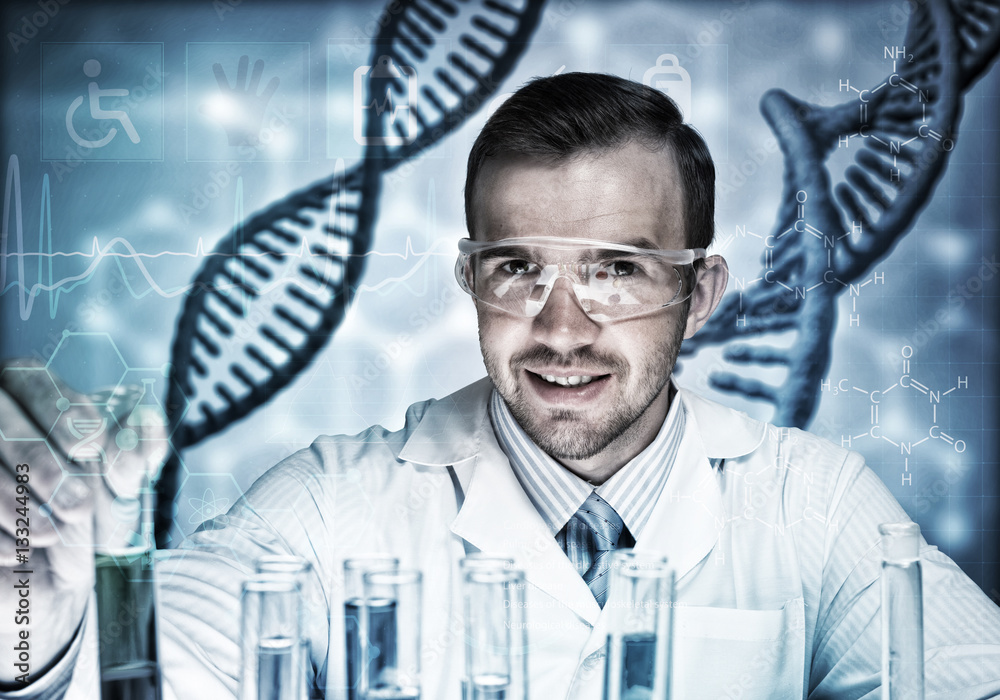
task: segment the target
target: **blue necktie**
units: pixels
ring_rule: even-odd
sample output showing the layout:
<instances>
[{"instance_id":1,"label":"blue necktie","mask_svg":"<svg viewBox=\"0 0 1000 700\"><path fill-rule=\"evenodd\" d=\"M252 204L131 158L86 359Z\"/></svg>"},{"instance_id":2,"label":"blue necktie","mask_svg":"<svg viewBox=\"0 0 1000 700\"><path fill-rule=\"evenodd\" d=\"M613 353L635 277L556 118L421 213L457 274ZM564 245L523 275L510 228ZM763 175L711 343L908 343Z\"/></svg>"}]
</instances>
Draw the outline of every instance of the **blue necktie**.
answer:
<instances>
[{"instance_id":1,"label":"blue necktie","mask_svg":"<svg viewBox=\"0 0 1000 700\"><path fill-rule=\"evenodd\" d=\"M591 589L597 601L602 608L606 600L610 576L611 554L617 547L634 547L635 541L614 508L595 492L590 494L585 502L557 535L557 540L577 570Z\"/></svg>"}]
</instances>

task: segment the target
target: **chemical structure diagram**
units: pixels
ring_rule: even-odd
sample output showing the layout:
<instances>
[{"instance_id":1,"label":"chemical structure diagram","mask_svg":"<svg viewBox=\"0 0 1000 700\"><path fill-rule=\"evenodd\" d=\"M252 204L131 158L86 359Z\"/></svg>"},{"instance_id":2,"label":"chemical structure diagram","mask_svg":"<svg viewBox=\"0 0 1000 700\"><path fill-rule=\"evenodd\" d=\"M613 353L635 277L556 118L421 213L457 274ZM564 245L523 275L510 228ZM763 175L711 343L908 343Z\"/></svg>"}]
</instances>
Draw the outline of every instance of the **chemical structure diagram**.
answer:
<instances>
[{"instance_id":1,"label":"chemical structure diagram","mask_svg":"<svg viewBox=\"0 0 1000 700\"><path fill-rule=\"evenodd\" d=\"M850 79L838 78L839 91L854 97L834 106L810 104L780 89L769 90L761 97L761 111L785 155L784 185L776 220L768 236L751 234L743 224L731 238L754 235L763 242L762 264L753 278L736 278L731 292L706 326L682 348L681 355L691 355L708 345L723 344L723 360L732 366L712 372L708 380L714 389L772 403L775 424L806 427L813 418L831 365L833 337L840 328L852 329L864 326L858 296L887 283L885 273L875 267L908 232L931 195L956 144L954 138L960 113L961 96L974 75L964 67L960 71L935 36L952 20L937 9L915 12L904 43L882 46L879 58L891 61L891 72L868 90L853 86ZM851 298L846 320L837 321L838 297L847 292ZM753 366L785 370L766 382Z\"/></svg>"},{"instance_id":2,"label":"chemical structure diagram","mask_svg":"<svg viewBox=\"0 0 1000 700\"><path fill-rule=\"evenodd\" d=\"M931 128L926 108L931 100L930 92L910 82L897 71L897 64L900 60L911 64L915 57L902 46L884 46L883 57L892 61L892 73L881 83L872 89L861 89L850 84L850 79L840 79L838 87L838 92L853 92L858 95L858 131L839 136L837 147L849 148L851 138L872 139L881 146L881 151L892 158L892 165L888 173L890 183L900 182L902 174L900 158L904 159L905 167L919 166L918 156L922 153L937 159L936 149L916 149L912 146L920 139L934 139L942 151L949 152L955 148L955 140ZM873 99L882 98L879 94L882 90L893 91L907 91L920 109L919 125L915 123L906 125L916 129L905 140L888 131L873 133L873 125L869 117L869 105ZM903 154L904 147L916 152Z\"/></svg>"},{"instance_id":3,"label":"chemical structure diagram","mask_svg":"<svg viewBox=\"0 0 1000 700\"><path fill-rule=\"evenodd\" d=\"M969 389L969 376L960 374L948 388L924 383L917 378L925 374L912 362L916 352L910 344L900 347L899 373L887 387L874 389L855 385L849 378L822 381L821 391L830 397L845 397L866 403L869 422L866 430L840 436L840 445L848 449L858 449L862 440L887 444L903 458L896 490L917 487L911 470L910 456L935 444L953 452L956 456L964 454L968 448L966 440L947 431L941 424L945 411L939 417L939 406ZM756 471L742 473L742 510L738 509L718 526L740 520L754 520L780 535L806 521L820 521L827 529L838 530L841 523L811 504L815 477L807 459L791 460L779 452L773 464ZM952 485L961 478L964 468L950 467L941 474L935 474L910 494L914 511L922 515L938 500L949 493ZM798 513L768 511L764 508L777 490L788 488L787 483L795 484L804 491L805 507ZM901 397L924 421L914 421L912 412L905 416L893 415L906 407L892 401ZM772 427L779 438L793 442L798 439L789 428ZM852 405L851 413L856 416L858 412ZM727 469L740 469L735 464Z\"/></svg>"},{"instance_id":4,"label":"chemical structure diagram","mask_svg":"<svg viewBox=\"0 0 1000 700\"><path fill-rule=\"evenodd\" d=\"M741 471L740 465L727 463L725 468L742 480L741 492L737 495L742 507L737 507L725 518L716 517L716 524L720 529L738 521L754 521L770 529L774 534L784 536L786 532L808 521L820 522L827 529L834 531L840 530L840 519L828 515L819 501L813 502L816 477L807 457L810 448L804 445L798 460L792 461L780 445L773 463L752 471ZM796 512L782 508L776 510L773 506L775 494L787 489L802 491L804 506L801 511ZM772 438L781 444L798 442L802 434L793 434L793 429L771 426ZM715 564L725 564L725 553L716 555Z\"/></svg>"},{"instance_id":5,"label":"chemical structure diagram","mask_svg":"<svg viewBox=\"0 0 1000 700\"><path fill-rule=\"evenodd\" d=\"M912 372L911 361L915 353L913 346L905 345L900 348L901 363L899 376L888 387L880 389L866 388L855 385L846 377L834 382L829 379L822 381L821 391L833 396L862 394L868 398L869 429L853 434L842 434L840 440L842 446L851 449L857 441L867 440L884 441L898 450L903 459L899 487L913 486L913 480L909 461L914 449L933 441L947 444L957 454L965 453L968 446L966 441L945 431L939 423L938 408L944 399L969 388L969 376L957 375L955 381L949 388L933 387L919 381ZM885 420L888 409L888 400L900 394L908 394L910 399L917 399L917 404L922 403L921 396L928 398L924 405L926 430L906 430L908 436L901 436L900 425L911 427L912 420L894 421Z\"/></svg>"},{"instance_id":6,"label":"chemical structure diagram","mask_svg":"<svg viewBox=\"0 0 1000 700\"><path fill-rule=\"evenodd\" d=\"M844 281L838 277L834 260L834 248L841 239L861 233L862 225L853 221L850 230L837 236L826 233L809 222L806 204L809 194L804 190L800 190L795 194L797 217L789 227L779 233L765 236L747 230L747 225L737 226L735 236L742 237L751 236L762 240L764 245L763 268L756 277L748 280L744 277L733 277L734 288L738 296L736 322L737 329L747 327L748 320L744 304L744 291L749 286L760 284L774 285L781 288L797 302L803 301L810 292L834 297L845 291L849 293L852 306L848 319L848 327L861 327L861 317L857 307L857 300L864 288L870 285L880 286L885 284L885 272L874 272L862 282ZM795 274L785 274L787 266L775 268L775 250L785 243L784 238L797 236L810 236L821 244L825 251L825 268L811 285L799 284ZM776 303L775 310L778 314L786 307ZM823 285L830 285L830 289L818 292Z\"/></svg>"}]
</instances>

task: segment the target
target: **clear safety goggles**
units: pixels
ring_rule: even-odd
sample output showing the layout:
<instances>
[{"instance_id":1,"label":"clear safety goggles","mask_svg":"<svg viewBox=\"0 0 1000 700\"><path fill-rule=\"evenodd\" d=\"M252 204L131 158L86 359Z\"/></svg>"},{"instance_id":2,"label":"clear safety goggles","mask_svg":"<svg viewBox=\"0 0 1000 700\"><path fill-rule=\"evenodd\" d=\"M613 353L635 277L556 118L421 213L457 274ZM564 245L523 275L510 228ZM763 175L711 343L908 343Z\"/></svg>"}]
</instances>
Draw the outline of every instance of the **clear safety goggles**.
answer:
<instances>
[{"instance_id":1,"label":"clear safety goggles","mask_svg":"<svg viewBox=\"0 0 1000 700\"><path fill-rule=\"evenodd\" d=\"M614 321L643 315L688 300L696 285L695 262L705 257L705 249L653 250L597 240L550 237L519 237L487 242L462 239L459 243L460 254L456 266L456 276L461 287L478 301L511 314L530 318L540 313L558 280L563 277L569 282L583 311L594 321Z\"/></svg>"}]
</instances>

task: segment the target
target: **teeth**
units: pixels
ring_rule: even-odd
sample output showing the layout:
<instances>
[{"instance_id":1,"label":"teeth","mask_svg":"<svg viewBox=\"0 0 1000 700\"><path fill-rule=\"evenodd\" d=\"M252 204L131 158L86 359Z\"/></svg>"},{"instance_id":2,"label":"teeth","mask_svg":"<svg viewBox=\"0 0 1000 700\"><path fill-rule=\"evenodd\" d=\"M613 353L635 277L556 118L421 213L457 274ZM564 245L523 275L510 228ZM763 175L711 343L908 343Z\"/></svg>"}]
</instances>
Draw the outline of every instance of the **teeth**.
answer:
<instances>
[{"instance_id":1,"label":"teeth","mask_svg":"<svg viewBox=\"0 0 1000 700\"><path fill-rule=\"evenodd\" d=\"M547 382L557 384L561 386L575 386L588 384L595 378L592 376L581 376L559 377L552 375L541 375Z\"/></svg>"}]
</instances>

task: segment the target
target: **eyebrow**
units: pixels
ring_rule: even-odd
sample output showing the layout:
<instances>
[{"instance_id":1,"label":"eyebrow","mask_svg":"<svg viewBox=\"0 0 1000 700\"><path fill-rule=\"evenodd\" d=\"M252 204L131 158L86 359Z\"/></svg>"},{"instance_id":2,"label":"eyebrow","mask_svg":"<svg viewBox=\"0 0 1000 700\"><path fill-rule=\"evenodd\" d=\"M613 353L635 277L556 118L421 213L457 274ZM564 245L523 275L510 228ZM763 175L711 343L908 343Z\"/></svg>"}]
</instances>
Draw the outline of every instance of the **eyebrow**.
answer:
<instances>
[{"instance_id":1,"label":"eyebrow","mask_svg":"<svg viewBox=\"0 0 1000 700\"><path fill-rule=\"evenodd\" d=\"M636 248L651 250L659 250L661 247L648 238L642 237L623 242L623 245L627 245Z\"/></svg>"},{"instance_id":2,"label":"eyebrow","mask_svg":"<svg viewBox=\"0 0 1000 700\"><path fill-rule=\"evenodd\" d=\"M519 245L514 243L499 247L486 249L479 252L479 260L483 262L500 258L515 258L532 259L537 257L536 246ZM601 247L600 244L606 241L595 241L594 248L582 249L578 253L580 261L591 261L596 259L628 255L623 251ZM622 243L637 249L654 251L659 249L655 243L646 238L638 238Z\"/></svg>"},{"instance_id":3,"label":"eyebrow","mask_svg":"<svg viewBox=\"0 0 1000 700\"><path fill-rule=\"evenodd\" d=\"M529 247L521 245L512 244L496 248L491 248L484 250L479 253L479 259L482 261L498 258L530 258Z\"/></svg>"}]
</instances>

